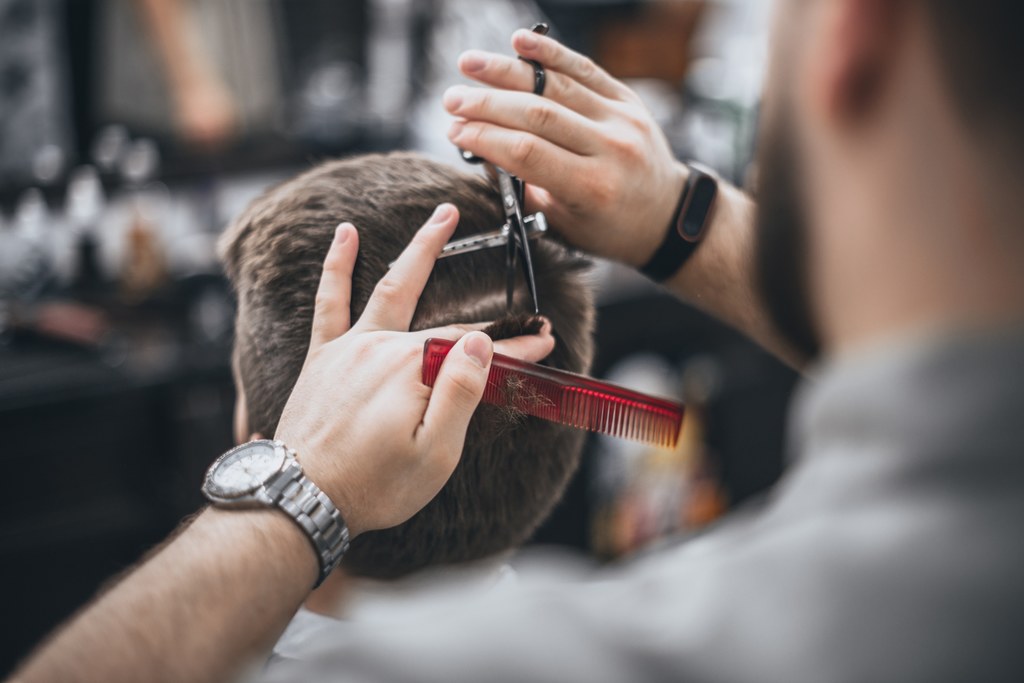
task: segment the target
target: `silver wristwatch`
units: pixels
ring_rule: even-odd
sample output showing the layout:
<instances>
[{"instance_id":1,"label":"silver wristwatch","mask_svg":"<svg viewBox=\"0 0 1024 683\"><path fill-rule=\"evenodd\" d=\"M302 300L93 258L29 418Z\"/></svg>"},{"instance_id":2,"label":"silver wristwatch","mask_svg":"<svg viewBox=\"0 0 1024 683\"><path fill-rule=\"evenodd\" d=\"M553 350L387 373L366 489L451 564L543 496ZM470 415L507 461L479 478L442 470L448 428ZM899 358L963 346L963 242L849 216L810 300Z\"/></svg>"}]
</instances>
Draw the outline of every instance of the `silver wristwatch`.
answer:
<instances>
[{"instance_id":1,"label":"silver wristwatch","mask_svg":"<svg viewBox=\"0 0 1024 683\"><path fill-rule=\"evenodd\" d=\"M226 508L278 507L291 517L308 535L318 556L320 564L320 575L314 587L319 586L338 564L349 547L349 530L336 507L327 495L305 476L294 452L279 441L258 440L237 446L220 457L209 467L202 489L204 495L216 506Z\"/></svg>"}]
</instances>

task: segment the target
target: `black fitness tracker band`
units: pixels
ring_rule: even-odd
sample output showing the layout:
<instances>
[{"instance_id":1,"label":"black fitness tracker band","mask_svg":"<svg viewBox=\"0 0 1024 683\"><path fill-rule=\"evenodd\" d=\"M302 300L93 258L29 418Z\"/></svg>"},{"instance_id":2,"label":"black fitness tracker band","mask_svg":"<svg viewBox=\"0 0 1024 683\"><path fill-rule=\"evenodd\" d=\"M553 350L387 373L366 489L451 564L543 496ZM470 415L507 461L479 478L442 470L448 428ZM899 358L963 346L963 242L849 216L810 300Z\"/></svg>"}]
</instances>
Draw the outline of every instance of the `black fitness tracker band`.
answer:
<instances>
[{"instance_id":1,"label":"black fitness tracker band","mask_svg":"<svg viewBox=\"0 0 1024 683\"><path fill-rule=\"evenodd\" d=\"M689 174L664 240L647 264L641 268L641 272L656 282L663 282L676 273L697 248L704 235L717 194L717 181L714 176L691 164L687 164Z\"/></svg>"}]
</instances>

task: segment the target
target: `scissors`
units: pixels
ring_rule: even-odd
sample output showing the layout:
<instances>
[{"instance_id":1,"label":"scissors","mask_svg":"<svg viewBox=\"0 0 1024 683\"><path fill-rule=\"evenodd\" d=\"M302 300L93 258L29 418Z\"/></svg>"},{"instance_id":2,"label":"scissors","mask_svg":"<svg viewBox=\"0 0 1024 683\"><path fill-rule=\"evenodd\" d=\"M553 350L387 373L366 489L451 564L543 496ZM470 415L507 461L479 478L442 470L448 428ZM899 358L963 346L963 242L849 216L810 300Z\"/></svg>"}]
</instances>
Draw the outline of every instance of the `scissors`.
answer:
<instances>
[{"instance_id":1,"label":"scissors","mask_svg":"<svg viewBox=\"0 0 1024 683\"><path fill-rule=\"evenodd\" d=\"M522 255L522 260L524 276L531 299L534 314L539 314L539 306L529 241L530 237L541 237L547 230L547 223L544 214L539 212L524 217L522 206L525 202L525 183L519 178L477 156L466 150L460 150L463 160L472 164L485 164L497 177L507 224L502 229L502 236L506 250L506 269L507 275L506 302L507 310L512 311L515 280L515 266L517 258L517 252ZM501 246L500 242L491 246ZM456 243L449 243L448 248ZM504 239L507 229L507 239Z\"/></svg>"},{"instance_id":2,"label":"scissors","mask_svg":"<svg viewBox=\"0 0 1024 683\"><path fill-rule=\"evenodd\" d=\"M507 275L506 306L508 311L512 311L517 255L521 255L523 271L534 314L539 314L539 304L529 242L529 238L542 236L547 230L546 218L541 212L524 217L523 207L525 203L525 184L521 179L465 150L459 150L466 163L478 164L485 163L497 178L506 220L505 226L501 232L506 249L506 271ZM545 82L545 70L538 62L527 60L535 69L535 94L542 96ZM550 28L543 22L532 25L531 31L545 36ZM454 247L456 243L450 243L448 247Z\"/></svg>"},{"instance_id":3,"label":"scissors","mask_svg":"<svg viewBox=\"0 0 1024 683\"><path fill-rule=\"evenodd\" d=\"M521 258L522 268L534 315L539 313L539 303L529 241L543 237L548 231L547 219L542 212L524 215L522 207L525 193L525 184L521 179L463 150L462 156L468 163L486 164L497 178L506 222L498 230L451 241L443 247L439 259L486 249L506 247L506 307L509 312L513 309L516 274L516 264ZM387 268L395 264L393 260Z\"/></svg>"},{"instance_id":4,"label":"scissors","mask_svg":"<svg viewBox=\"0 0 1024 683\"><path fill-rule=\"evenodd\" d=\"M506 248L506 308L512 310L515 284L517 255L521 257L524 276L532 304L534 314L540 313L528 233L522 209L525 191L525 183L520 179L499 168L495 167L497 174L507 224L510 228ZM536 225L538 215L544 220L541 213L532 217Z\"/></svg>"},{"instance_id":5,"label":"scissors","mask_svg":"<svg viewBox=\"0 0 1024 683\"><path fill-rule=\"evenodd\" d=\"M472 164L486 164L491 174L497 178L506 222L499 230L449 242L442 250L439 258L504 246L506 250L506 308L510 313L513 309L517 262L521 256L523 273L534 314L539 314L539 303L529 241L543 236L548 230L546 218L542 212L524 216L523 206L525 202L525 183L519 178L466 150L460 150L463 160ZM533 65L535 73L535 94L542 95L545 81L544 69L539 63L525 59ZM547 24L537 23L531 30L542 35L549 33ZM393 267L393 261L387 267Z\"/></svg>"}]
</instances>

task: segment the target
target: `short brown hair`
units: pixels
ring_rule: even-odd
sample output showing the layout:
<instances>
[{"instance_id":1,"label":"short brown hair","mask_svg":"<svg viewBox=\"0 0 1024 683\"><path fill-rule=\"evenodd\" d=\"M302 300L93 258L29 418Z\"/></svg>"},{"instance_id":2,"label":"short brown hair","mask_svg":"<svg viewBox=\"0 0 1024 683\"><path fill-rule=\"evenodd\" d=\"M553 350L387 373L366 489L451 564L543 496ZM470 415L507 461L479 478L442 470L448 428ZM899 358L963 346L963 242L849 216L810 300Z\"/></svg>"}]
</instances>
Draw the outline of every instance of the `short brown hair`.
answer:
<instances>
[{"instance_id":1,"label":"short brown hair","mask_svg":"<svg viewBox=\"0 0 1024 683\"><path fill-rule=\"evenodd\" d=\"M262 194L229 228L221 240L222 261L239 300L234 353L238 377L246 397L250 430L272 436L289 394L299 374L309 342L314 300L323 261L337 223L350 220L360 232L360 250L353 277L352 319L356 321L379 279L439 202L449 201L458 206L461 216L456 237L498 229L504 220L497 189L487 180L408 153L364 156L324 163ZM551 510L578 464L584 434L530 417L510 421L508 413L484 404L471 421L461 461L445 487L420 513L396 528L366 533L356 539L341 565L351 574L381 578L399 577L428 566L474 561L520 545ZM523 329L523 317L506 317L504 251L491 250L440 260L422 296L412 324L414 330L461 322L500 320L489 332L495 337L510 336ZM546 365L585 373L592 358L593 299L584 280L585 262L547 239L533 247L533 259L542 313L551 320L557 344ZM521 282L516 297L522 309L526 294Z\"/></svg>"}]
</instances>

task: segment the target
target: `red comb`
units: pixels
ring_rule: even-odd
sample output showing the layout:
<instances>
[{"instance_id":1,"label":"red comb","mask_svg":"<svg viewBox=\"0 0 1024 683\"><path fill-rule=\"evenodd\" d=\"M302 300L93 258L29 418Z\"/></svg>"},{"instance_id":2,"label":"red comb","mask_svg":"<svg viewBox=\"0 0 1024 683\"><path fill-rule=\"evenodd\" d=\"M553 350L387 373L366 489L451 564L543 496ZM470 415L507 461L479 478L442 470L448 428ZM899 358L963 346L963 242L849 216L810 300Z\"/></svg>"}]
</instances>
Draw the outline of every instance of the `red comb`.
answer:
<instances>
[{"instance_id":1,"label":"red comb","mask_svg":"<svg viewBox=\"0 0 1024 683\"><path fill-rule=\"evenodd\" d=\"M685 408L679 403L646 395L584 376L522 361L499 354L494 354L483 398L484 403L513 407L522 412L545 420L616 437L640 441L663 447L674 447L677 442ZM455 343L442 339L430 339L425 342L421 381L429 387L434 385L445 357Z\"/></svg>"}]
</instances>

